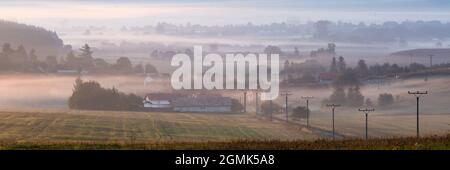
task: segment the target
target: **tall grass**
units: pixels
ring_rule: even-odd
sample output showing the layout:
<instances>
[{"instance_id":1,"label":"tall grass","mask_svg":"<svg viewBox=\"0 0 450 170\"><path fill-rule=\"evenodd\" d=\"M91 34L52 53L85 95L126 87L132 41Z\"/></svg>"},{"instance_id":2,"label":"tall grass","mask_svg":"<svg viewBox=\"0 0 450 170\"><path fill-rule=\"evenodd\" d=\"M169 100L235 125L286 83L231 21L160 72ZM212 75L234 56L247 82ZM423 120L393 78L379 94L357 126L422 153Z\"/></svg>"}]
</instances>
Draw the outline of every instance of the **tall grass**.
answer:
<instances>
[{"instance_id":1,"label":"tall grass","mask_svg":"<svg viewBox=\"0 0 450 170\"><path fill-rule=\"evenodd\" d=\"M182 150L186 149L203 150L450 150L450 134L442 136L430 136L417 139L413 137L383 138L376 138L367 140L359 139L329 140L322 139L313 141L297 140L288 141L272 140L262 141L264 140L240 140L225 142L157 142L137 143L131 142L127 143L121 142L26 142L0 141L0 149L9 150L96 150Z\"/></svg>"}]
</instances>

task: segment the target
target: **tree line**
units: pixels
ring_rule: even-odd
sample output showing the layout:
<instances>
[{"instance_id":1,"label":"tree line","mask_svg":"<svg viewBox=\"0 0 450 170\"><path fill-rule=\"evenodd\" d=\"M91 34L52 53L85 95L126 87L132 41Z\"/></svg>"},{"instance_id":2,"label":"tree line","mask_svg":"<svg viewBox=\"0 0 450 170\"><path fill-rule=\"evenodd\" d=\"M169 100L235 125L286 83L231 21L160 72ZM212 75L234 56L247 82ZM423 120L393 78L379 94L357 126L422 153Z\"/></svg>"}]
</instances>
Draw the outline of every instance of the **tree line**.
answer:
<instances>
[{"instance_id":1,"label":"tree line","mask_svg":"<svg viewBox=\"0 0 450 170\"><path fill-rule=\"evenodd\" d=\"M117 90L116 88L103 88L98 82L94 81L83 81L79 76L75 82L72 95L68 98L68 104L69 108L73 109L88 110L118 110L135 111L139 111L143 109L143 105L142 104L143 98L134 94L126 94Z\"/></svg>"},{"instance_id":2,"label":"tree line","mask_svg":"<svg viewBox=\"0 0 450 170\"><path fill-rule=\"evenodd\" d=\"M65 57L47 56L42 59L36 55L36 51L32 49L28 52L24 46L20 45L15 50L10 43L3 43L2 50L0 53L0 71L28 72L41 73L55 73L59 70L74 70L80 73L85 71L97 73L158 73L157 69L151 64L142 65L142 64L133 65L131 61L128 57L121 57L117 59L115 63L111 64L100 58L94 58L93 55L94 52L90 46L86 44L79 49L79 53L77 56L74 51L70 51Z\"/></svg>"},{"instance_id":3,"label":"tree line","mask_svg":"<svg viewBox=\"0 0 450 170\"><path fill-rule=\"evenodd\" d=\"M385 63L381 65L380 64L376 64L369 66L363 59L359 60L356 67L347 67L347 66L344 56L332 57L330 65L328 68L323 67L317 60L308 60L303 63L288 62L289 60L285 61L283 69L281 73L283 77L283 83L288 84L299 85L311 83L317 83L320 81L318 75L321 73L331 73L337 75L337 77L333 83L340 85L354 85L359 84L363 80L378 79L380 78L395 77L401 74L408 73L412 73L428 69L425 65L417 63L413 63L407 66L400 66L396 64ZM436 65L433 67L447 67L449 64L442 64L440 65Z\"/></svg>"},{"instance_id":4,"label":"tree line","mask_svg":"<svg viewBox=\"0 0 450 170\"><path fill-rule=\"evenodd\" d=\"M382 65L377 64L369 67L364 60L359 60L358 65L354 68L347 68L346 66L344 57L340 56L337 61L333 58L328 72L333 72L338 73L336 80L332 83L333 92L328 99L322 101L323 104L331 103L335 103L350 107L359 107L364 106L373 107L374 104L370 98L365 98L363 94L360 91L361 80L370 79L378 77L387 77L397 75L397 74L411 72L426 69L426 67L420 64L413 63L409 66L401 67L396 64L392 64L386 63ZM379 107L383 108L392 105L394 101L392 94L387 93L379 94L377 101Z\"/></svg>"},{"instance_id":5,"label":"tree line","mask_svg":"<svg viewBox=\"0 0 450 170\"><path fill-rule=\"evenodd\" d=\"M325 20L318 21L303 23L290 23L282 22L266 24L254 24L250 22L246 24L229 25L219 26L209 26L193 24L180 25L162 22L153 26L149 26L128 28L124 26L123 31L154 31L159 34L174 35L204 35L215 36L219 35L226 36L252 35L257 36L271 36L275 35L296 36L310 36L309 40L337 41L348 42L398 42L400 46L410 40L417 40L432 39L436 37L450 37L449 29L450 25L448 22L434 21L404 21L400 22L392 21L388 21L381 23L367 23L361 22L359 23L345 22L340 21L336 22Z\"/></svg>"},{"instance_id":6,"label":"tree line","mask_svg":"<svg viewBox=\"0 0 450 170\"><path fill-rule=\"evenodd\" d=\"M13 44L21 44L24 46L32 47L41 54L52 55L60 54L61 52L66 51L67 46L65 46L63 42L59 37L56 32L47 30L43 28L35 26L23 24L15 23L17 22L5 21L0 19L0 45L7 42Z\"/></svg>"}]
</instances>

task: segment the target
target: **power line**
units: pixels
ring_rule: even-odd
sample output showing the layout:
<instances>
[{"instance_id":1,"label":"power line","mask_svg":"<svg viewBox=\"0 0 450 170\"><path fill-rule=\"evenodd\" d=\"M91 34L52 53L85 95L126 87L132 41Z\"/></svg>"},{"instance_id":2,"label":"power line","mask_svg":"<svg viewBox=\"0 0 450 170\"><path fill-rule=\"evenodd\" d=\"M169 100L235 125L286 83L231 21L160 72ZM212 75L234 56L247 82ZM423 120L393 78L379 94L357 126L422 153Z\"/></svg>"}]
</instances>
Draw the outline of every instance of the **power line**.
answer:
<instances>
[{"instance_id":1,"label":"power line","mask_svg":"<svg viewBox=\"0 0 450 170\"><path fill-rule=\"evenodd\" d=\"M331 108L332 110L332 127L333 135L333 139L335 139L335 125L334 121L335 123L334 119L335 109L336 107L340 107L342 105L338 104L327 104L326 106Z\"/></svg>"},{"instance_id":2,"label":"power line","mask_svg":"<svg viewBox=\"0 0 450 170\"><path fill-rule=\"evenodd\" d=\"M309 100L313 99L315 97L311 96L302 96L301 98L305 100L306 100L306 107L307 111L306 116L307 123L307 127L309 127L309 116L310 112L309 107Z\"/></svg>"},{"instance_id":3,"label":"power line","mask_svg":"<svg viewBox=\"0 0 450 170\"><path fill-rule=\"evenodd\" d=\"M411 92L413 91L408 91L408 94L413 95L416 97L417 106L416 107L416 135L418 139L419 137L419 109L420 97L423 95L427 95L428 93L428 91L419 91Z\"/></svg>"},{"instance_id":4,"label":"power line","mask_svg":"<svg viewBox=\"0 0 450 170\"><path fill-rule=\"evenodd\" d=\"M365 115L365 125L366 123L365 130L365 138L367 141L368 137L368 113L371 112L375 111L376 110L372 108L368 109L370 108L366 108L362 109L358 109L358 111L363 112Z\"/></svg>"}]
</instances>

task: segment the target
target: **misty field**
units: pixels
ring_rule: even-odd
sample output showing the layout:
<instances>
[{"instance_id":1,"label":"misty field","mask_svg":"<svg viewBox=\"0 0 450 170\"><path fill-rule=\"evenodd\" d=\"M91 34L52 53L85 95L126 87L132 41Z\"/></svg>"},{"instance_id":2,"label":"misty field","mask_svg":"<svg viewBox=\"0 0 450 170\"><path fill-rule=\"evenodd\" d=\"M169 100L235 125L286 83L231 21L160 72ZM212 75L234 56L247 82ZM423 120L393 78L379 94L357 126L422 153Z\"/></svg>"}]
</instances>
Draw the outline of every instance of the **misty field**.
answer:
<instances>
[{"instance_id":1,"label":"misty field","mask_svg":"<svg viewBox=\"0 0 450 170\"><path fill-rule=\"evenodd\" d=\"M302 106L306 103L299 98L304 95L316 96L310 103L311 112L310 121L312 129L305 128L305 121L290 118L290 123L284 123L285 114L274 114L275 121L271 121L267 118L255 115L255 97L253 93L248 94L248 114L182 113L87 111L68 110L66 101L71 92L75 76L41 76L19 75L14 76L2 75L0 81L0 136L0 142L27 143L72 143L84 142L105 143L190 142L225 142L238 140L263 141L272 140L285 141L300 140L313 141L317 139L331 139L331 114L329 109L321 107L321 100L331 95L331 89L319 89L295 88L289 89L293 94L290 98L290 107ZM414 89L421 90L429 90L430 94L421 98L420 125L421 135L425 136L434 135L446 135L450 133L450 114L449 110L450 92L448 77L438 78L433 77L426 81L420 79L408 80L401 80L381 85L368 85L361 88L363 95L375 101L379 93L390 93L397 97L395 106L385 108L378 108L369 115L369 138L384 138L414 136L416 131L415 98L407 94L408 90ZM364 115L355 108L337 108L335 118L336 133L339 139L364 138ZM97 77L93 76L85 79L97 79L108 87L117 87L127 92L134 92L138 94L164 89L163 83L155 81L153 86L145 87L141 81L145 78L141 76L127 77ZM242 95L238 92L232 93L226 92L227 97L233 94L233 98L242 99ZM281 97L274 101L280 104L285 100Z\"/></svg>"}]
</instances>

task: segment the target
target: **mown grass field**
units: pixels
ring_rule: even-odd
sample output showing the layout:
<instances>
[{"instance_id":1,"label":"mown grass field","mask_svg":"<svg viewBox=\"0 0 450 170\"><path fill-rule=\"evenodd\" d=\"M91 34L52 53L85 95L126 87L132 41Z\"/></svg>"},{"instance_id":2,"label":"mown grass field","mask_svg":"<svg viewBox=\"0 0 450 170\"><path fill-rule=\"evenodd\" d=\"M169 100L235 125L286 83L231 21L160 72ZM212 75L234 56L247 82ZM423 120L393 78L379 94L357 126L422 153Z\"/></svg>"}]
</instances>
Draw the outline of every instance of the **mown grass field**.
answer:
<instances>
[{"instance_id":1,"label":"mown grass field","mask_svg":"<svg viewBox=\"0 0 450 170\"><path fill-rule=\"evenodd\" d=\"M126 112L79 111L71 110L20 110L15 109L0 111L0 141L29 142L156 142L179 141L219 141L242 140L293 140L302 139L307 140L320 138L320 136L306 130L300 126L293 126L278 122L272 122L254 117L256 116L244 114L212 114L190 113Z\"/></svg>"},{"instance_id":2,"label":"mown grass field","mask_svg":"<svg viewBox=\"0 0 450 170\"><path fill-rule=\"evenodd\" d=\"M378 110L378 112L374 112L369 115L369 120L368 124L369 128L369 136L376 138L402 136L404 137L409 136L416 136L416 115L412 113L405 114L393 113L388 110ZM335 120L335 124L336 132L346 136L347 137L364 137L365 133L365 118L363 114L353 110L342 110L336 111ZM420 134L425 136L430 135L444 135L450 133L450 114L427 114L423 112L420 116ZM331 113L325 111L321 113L315 112L315 115L311 116L310 122L312 126L324 129L331 130Z\"/></svg>"},{"instance_id":3,"label":"mown grass field","mask_svg":"<svg viewBox=\"0 0 450 170\"><path fill-rule=\"evenodd\" d=\"M283 121L270 120L250 114L173 113L145 112L125 112L81 111L62 109L40 110L32 109L0 109L0 149L450 149L450 135L446 126L437 129L439 136L433 136L425 133L425 137L418 140L413 137L391 137L397 134L414 133L413 121L405 121L389 118L374 121L370 133L379 135L380 131L392 132L380 137L373 135L369 141L361 139L362 135L351 135L363 132L362 124L355 128L353 123L359 120L342 117L337 119L337 133L346 137L335 141L331 140L326 127L320 127L321 123L326 124L325 118L313 117L312 126L323 129L310 130L301 125L292 122L288 124ZM425 117L436 122L446 123L446 119L432 119Z\"/></svg>"}]
</instances>

